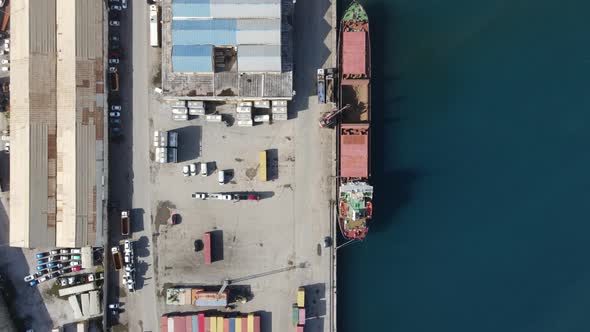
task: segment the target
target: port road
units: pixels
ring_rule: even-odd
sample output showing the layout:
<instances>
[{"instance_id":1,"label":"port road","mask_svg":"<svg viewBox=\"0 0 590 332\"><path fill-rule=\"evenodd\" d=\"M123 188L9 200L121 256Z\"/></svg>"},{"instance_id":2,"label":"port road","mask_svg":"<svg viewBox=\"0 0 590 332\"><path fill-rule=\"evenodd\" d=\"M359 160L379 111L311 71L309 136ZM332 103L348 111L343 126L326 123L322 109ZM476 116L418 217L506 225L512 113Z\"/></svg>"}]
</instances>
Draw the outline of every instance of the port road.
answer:
<instances>
[{"instance_id":1,"label":"port road","mask_svg":"<svg viewBox=\"0 0 590 332\"><path fill-rule=\"evenodd\" d=\"M150 219L149 174L150 170L149 157L149 129L148 108L155 107L153 96L149 93L150 75L153 63L158 61L156 51L149 46L149 35L147 14L148 8L145 1L128 1L128 9L120 12L121 27L110 30L120 35L123 58L119 66L120 78L120 94L111 94L111 104L118 103L123 107L121 112L123 137L110 143L110 191L109 226L110 246L115 245L121 240L120 225L120 211L126 209L131 211L131 221L132 239L136 241L135 249L136 263L135 277L136 281L136 291L131 294L121 282L121 275L109 265L111 276L109 298L111 303L122 301L124 310L118 317L110 317L110 323L119 322L127 327L129 331L158 331L156 307L154 268L151 251L152 230Z\"/></svg>"}]
</instances>

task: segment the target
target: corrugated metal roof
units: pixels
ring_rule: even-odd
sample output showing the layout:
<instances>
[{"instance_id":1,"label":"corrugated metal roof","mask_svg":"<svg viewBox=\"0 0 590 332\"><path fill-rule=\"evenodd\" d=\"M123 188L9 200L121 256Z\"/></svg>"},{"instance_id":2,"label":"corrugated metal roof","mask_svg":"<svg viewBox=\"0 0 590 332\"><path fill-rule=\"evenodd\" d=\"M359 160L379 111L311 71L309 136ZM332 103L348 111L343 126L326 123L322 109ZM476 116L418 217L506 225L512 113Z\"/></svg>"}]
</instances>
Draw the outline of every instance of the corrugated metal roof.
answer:
<instances>
[{"instance_id":1,"label":"corrugated metal roof","mask_svg":"<svg viewBox=\"0 0 590 332\"><path fill-rule=\"evenodd\" d=\"M237 24L236 20L174 20L172 23L172 45L236 45L236 30Z\"/></svg>"},{"instance_id":2,"label":"corrugated metal roof","mask_svg":"<svg viewBox=\"0 0 590 332\"><path fill-rule=\"evenodd\" d=\"M242 19L238 20L228 19L216 19L212 20L177 20L172 22L172 29L173 45L233 45L254 44L259 45L272 44L280 44L281 40L281 23L280 19Z\"/></svg>"},{"instance_id":3,"label":"corrugated metal roof","mask_svg":"<svg viewBox=\"0 0 590 332\"><path fill-rule=\"evenodd\" d=\"M211 17L216 18L281 18L281 7L280 3L241 3L211 3Z\"/></svg>"},{"instance_id":4,"label":"corrugated metal roof","mask_svg":"<svg viewBox=\"0 0 590 332\"><path fill-rule=\"evenodd\" d=\"M173 47L172 52L172 61L173 71L178 72L213 72L212 55L213 47L209 45L178 45Z\"/></svg>"},{"instance_id":5,"label":"corrugated metal roof","mask_svg":"<svg viewBox=\"0 0 590 332\"><path fill-rule=\"evenodd\" d=\"M174 19L207 18L281 18L281 5L280 0L249 0L245 1L239 0L173 0L172 5L172 15Z\"/></svg>"},{"instance_id":6,"label":"corrugated metal roof","mask_svg":"<svg viewBox=\"0 0 590 332\"><path fill-rule=\"evenodd\" d=\"M174 18L203 17L211 17L210 0L172 0L172 12Z\"/></svg>"},{"instance_id":7,"label":"corrugated metal roof","mask_svg":"<svg viewBox=\"0 0 590 332\"><path fill-rule=\"evenodd\" d=\"M343 32L343 49L342 56L343 74L366 74L366 32Z\"/></svg>"},{"instance_id":8,"label":"corrugated metal roof","mask_svg":"<svg viewBox=\"0 0 590 332\"><path fill-rule=\"evenodd\" d=\"M281 71L281 49L280 45L243 45L238 47L238 72L266 72Z\"/></svg>"},{"instance_id":9,"label":"corrugated metal roof","mask_svg":"<svg viewBox=\"0 0 590 332\"><path fill-rule=\"evenodd\" d=\"M368 136L358 133L358 131L364 131L369 128L368 124L343 124L341 128L340 145L340 176L343 177L364 178L368 177L368 155L369 151L368 140Z\"/></svg>"}]
</instances>

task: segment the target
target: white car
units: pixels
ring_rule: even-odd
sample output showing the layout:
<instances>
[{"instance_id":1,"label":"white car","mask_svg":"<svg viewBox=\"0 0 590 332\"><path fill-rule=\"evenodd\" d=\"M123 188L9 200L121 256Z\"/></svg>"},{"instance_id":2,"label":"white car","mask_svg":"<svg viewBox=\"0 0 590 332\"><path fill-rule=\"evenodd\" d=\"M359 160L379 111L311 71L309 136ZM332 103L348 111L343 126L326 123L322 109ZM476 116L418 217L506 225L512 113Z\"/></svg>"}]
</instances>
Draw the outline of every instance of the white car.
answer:
<instances>
[{"instance_id":1,"label":"white car","mask_svg":"<svg viewBox=\"0 0 590 332\"><path fill-rule=\"evenodd\" d=\"M122 9L122 7L117 5L111 5L110 8L110 10L115 11L121 11Z\"/></svg>"},{"instance_id":2,"label":"white car","mask_svg":"<svg viewBox=\"0 0 590 332\"><path fill-rule=\"evenodd\" d=\"M113 66L110 66L108 70L109 70L110 73L115 73L117 72L117 68Z\"/></svg>"},{"instance_id":3,"label":"white car","mask_svg":"<svg viewBox=\"0 0 590 332\"><path fill-rule=\"evenodd\" d=\"M0 62L2 64L8 64L11 62L7 59L2 59Z\"/></svg>"},{"instance_id":4,"label":"white car","mask_svg":"<svg viewBox=\"0 0 590 332\"><path fill-rule=\"evenodd\" d=\"M1 70L4 72L8 72L9 71L9 67L5 66L2 66Z\"/></svg>"},{"instance_id":5,"label":"white car","mask_svg":"<svg viewBox=\"0 0 590 332\"><path fill-rule=\"evenodd\" d=\"M80 264L80 262L78 261L72 261L70 264L70 266L79 266Z\"/></svg>"},{"instance_id":6,"label":"white car","mask_svg":"<svg viewBox=\"0 0 590 332\"><path fill-rule=\"evenodd\" d=\"M196 199L200 199L204 200L207 199L208 195L205 193L193 193L192 196L192 198Z\"/></svg>"},{"instance_id":7,"label":"white car","mask_svg":"<svg viewBox=\"0 0 590 332\"><path fill-rule=\"evenodd\" d=\"M189 165L184 165L182 169L183 175L186 177L190 176L190 170Z\"/></svg>"},{"instance_id":8,"label":"white car","mask_svg":"<svg viewBox=\"0 0 590 332\"><path fill-rule=\"evenodd\" d=\"M62 254L68 254L70 252L69 249L61 249L60 252Z\"/></svg>"},{"instance_id":9,"label":"white car","mask_svg":"<svg viewBox=\"0 0 590 332\"><path fill-rule=\"evenodd\" d=\"M127 252L131 252L131 242L129 240L125 240L124 243L124 251Z\"/></svg>"},{"instance_id":10,"label":"white car","mask_svg":"<svg viewBox=\"0 0 590 332\"><path fill-rule=\"evenodd\" d=\"M116 111L112 112L109 112L109 116L113 118L119 118L120 116L120 112Z\"/></svg>"},{"instance_id":11,"label":"white car","mask_svg":"<svg viewBox=\"0 0 590 332\"><path fill-rule=\"evenodd\" d=\"M57 250L51 250L50 253L50 255L56 255L60 252Z\"/></svg>"},{"instance_id":12,"label":"white car","mask_svg":"<svg viewBox=\"0 0 590 332\"><path fill-rule=\"evenodd\" d=\"M93 274L89 274L88 277L88 282L91 282L95 280L95 278Z\"/></svg>"},{"instance_id":13,"label":"white car","mask_svg":"<svg viewBox=\"0 0 590 332\"><path fill-rule=\"evenodd\" d=\"M190 176L196 176L197 174L197 170L196 172L197 167L196 163L193 163L189 165L190 169Z\"/></svg>"},{"instance_id":14,"label":"white car","mask_svg":"<svg viewBox=\"0 0 590 332\"><path fill-rule=\"evenodd\" d=\"M81 253L81 249L79 248L73 248L72 250L71 248L71 253L74 254L79 254Z\"/></svg>"},{"instance_id":15,"label":"white car","mask_svg":"<svg viewBox=\"0 0 590 332\"><path fill-rule=\"evenodd\" d=\"M30 282L30 281L34 280L34 276L32 275L28 275L24 277L24 281L26 282Z\"/></svg>"},{"instance_id":16,"label":"white car","mask_svg":"<svg viewBox=\"0 0 590 332\"><path fill-rule=\"evenodd\" d=\"M43 277L40 277L37 281L40 283L47 281L47 277L45 276L41 276Z\"/></svg>"},{"instance_id":17,"label":"white car","mask_svg":"<svg viewBox=\"0 0 590 332\"><path fill-rule=\"evenodd\" d=\"M127 9L127 0L122 0L122 7L123 9Z\"/></svg>"},{"instance_id":18,"label":"white car","mask_svg":"<svg viewBox=\"0 0 590 332\"><path fill-rule=\"evenodd\" d=\"M63 287L68 285L68 281L64 278L65 279L60 279L60 285Z\"/></svg>"},{"instance_id":19,"label":"white car","mask_svg":"<svg viewBox=\"0 0 590 332\"><path fill-rule=\"evenodd\" d=\"M111 105L111 111L121 111L122 109L120 105Z\"/></svg>"},{"instance_id":20,"label":"white car","mask_svg":"<svg viewBox=\"0 0 590 332\"><path fill-rule=\"evenodd\" d=\"M124 259L125 264L127 264L131 263L131 256L129 254L125 254Z\"/></svg>"},{"instance_id":21,"label":"white car","mask_svg":"<svg viewBox=\"0 0 590 332\"><path fill-rule=\"evenodd\" d=\"M120 26L120 21L116 20L110 20L109 23L110 26Z\"/></svg>"},{"instance_id":22,"label":"white car","mask_svg":"<svg viewBox=\"0 0 590 332\"><path fill-rule=\"evenodd\" d=\"M108 60L108 63L111 64L118 64L120 63L119 59L113 58L112 58Z\"/></svg>"}]
</instances>

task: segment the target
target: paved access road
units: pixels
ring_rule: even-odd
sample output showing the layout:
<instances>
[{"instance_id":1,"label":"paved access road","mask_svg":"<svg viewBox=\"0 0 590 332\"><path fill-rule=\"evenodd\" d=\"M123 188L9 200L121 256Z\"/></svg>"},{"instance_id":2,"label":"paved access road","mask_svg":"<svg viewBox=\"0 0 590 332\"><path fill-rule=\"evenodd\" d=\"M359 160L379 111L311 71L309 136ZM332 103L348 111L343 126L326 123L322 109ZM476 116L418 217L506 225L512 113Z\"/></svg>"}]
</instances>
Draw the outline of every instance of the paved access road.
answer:
<instances>
[{"instance_id":1,"label":"paved access road","mask_svg":"<svg viewBox=\"0 0 590 332\"><path fill-rule=\"evenodd\" d=\"M152 230L150 218L150 201L148 184L149 178L149 126L148 111L150 97L149 90L152 62L155 58L156 51L149 46L148 8L145 1L128 1L128 8L120 13L121 27L111 30L120 34L123 58L119 66L121 89L118 95L112 95L111 100L120 104L123 109L121 113L123 138L110 144L110 194L111 204L109 216L110 228L110 246L115 245L122 239L120 233L119 216L122 209L131 210L132 224L132 239L136 241L136 292L127 292L121 282L121 274L115 272L110 263L111 283L109 296L111 303L120 301L124 310L117 319L127 326L129 331L157 331L156 295L151 248Z\"/></svg>"}]
</instances>

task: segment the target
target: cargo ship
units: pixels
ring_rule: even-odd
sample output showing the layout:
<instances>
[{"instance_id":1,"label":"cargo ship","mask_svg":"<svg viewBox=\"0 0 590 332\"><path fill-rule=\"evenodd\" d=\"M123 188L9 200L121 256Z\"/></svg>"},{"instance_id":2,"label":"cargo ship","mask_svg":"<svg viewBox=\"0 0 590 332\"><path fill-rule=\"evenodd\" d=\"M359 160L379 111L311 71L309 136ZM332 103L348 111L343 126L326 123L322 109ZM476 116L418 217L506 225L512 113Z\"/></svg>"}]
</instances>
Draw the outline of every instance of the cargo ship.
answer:
<instances>
[{"instance_id":1,"label":"cargo ship","mask_svg":"<svg viewBox=\"0 0 590 332\"><path fill-rule=\"evenodd\" d=\"M342 235L349 240L363 240L367 235L373 212L373 188L371 184L370 135L370 84L371 74L370 53L369 20L366 11L358 2L353 1L344 13L340 23L338 64L339 68L339 108L347 107L347 110L341 113L338 125L338 142L337 147L339 163L338 186L338 222Z\"/></svg>"}]
</instances>

